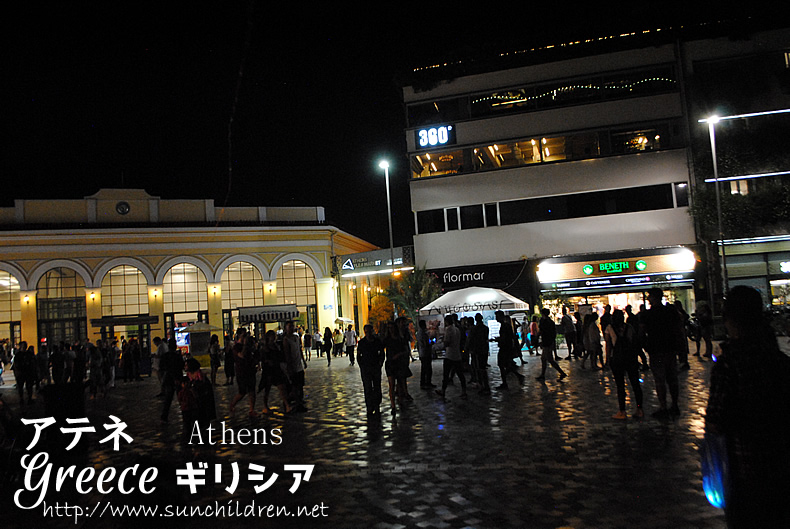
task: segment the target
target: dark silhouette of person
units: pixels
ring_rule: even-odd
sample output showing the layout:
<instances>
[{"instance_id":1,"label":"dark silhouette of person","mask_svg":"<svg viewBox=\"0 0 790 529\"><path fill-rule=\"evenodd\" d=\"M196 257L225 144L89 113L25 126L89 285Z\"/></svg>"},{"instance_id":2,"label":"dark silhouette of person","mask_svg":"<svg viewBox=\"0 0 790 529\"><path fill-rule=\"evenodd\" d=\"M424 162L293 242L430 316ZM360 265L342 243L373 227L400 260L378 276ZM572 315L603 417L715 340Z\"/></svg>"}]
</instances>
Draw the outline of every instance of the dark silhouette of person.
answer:
<instances>
[{"instance_id":1,"label":"dark silhouette of person","mask_svg":"<svg viewBox=\"0 0 790 529\"><path fill-rule=\"evenodd\" d=\"M728 337L722 345L711 371L710 391L705 420L706 436L723 436L729 463L729 490L725 495L725 513L728 528L790 528L790 504L787 494L790 463L790 358L779 350L775 334L763 314L763 301L760 293L751 287L737 286L730 290L724 304L724 321Z\"/></svg>"}]
</instances>

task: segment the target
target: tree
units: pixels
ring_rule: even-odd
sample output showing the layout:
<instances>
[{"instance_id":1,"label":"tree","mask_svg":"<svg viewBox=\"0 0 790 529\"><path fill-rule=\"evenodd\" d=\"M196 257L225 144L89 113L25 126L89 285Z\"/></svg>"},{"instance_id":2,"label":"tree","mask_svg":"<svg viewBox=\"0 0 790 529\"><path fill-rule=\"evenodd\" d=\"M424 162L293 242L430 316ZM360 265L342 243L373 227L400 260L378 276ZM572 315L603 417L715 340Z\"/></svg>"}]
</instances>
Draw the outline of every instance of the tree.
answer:
<instances>
[{"instance_id":1,"label":"tree","mask_svg":"<svg viewBox=\"0 0 790 529\"><path fill-rule=\"evenodd\" d=\"M371 299L371 306L368 315L369 322L379 334L383 332L382 326L386 322L392 320L393 312L393 307L392 302L385 295L377 295Z\"/></svg>"},{"instance_id":2,"label":"tree","mask_svg":"<svg viewBox=\"0 0 790 529\"><path fill-rule=\"evenodd\" d=\"M441 287L436 275L428 272L425 267L421 268L416 266L412 272L393 281L385 292L386 296L408 317L414 322L418 321L419 311L422 307L437 299L441 294Z\"/></svg>"}]
</instances>

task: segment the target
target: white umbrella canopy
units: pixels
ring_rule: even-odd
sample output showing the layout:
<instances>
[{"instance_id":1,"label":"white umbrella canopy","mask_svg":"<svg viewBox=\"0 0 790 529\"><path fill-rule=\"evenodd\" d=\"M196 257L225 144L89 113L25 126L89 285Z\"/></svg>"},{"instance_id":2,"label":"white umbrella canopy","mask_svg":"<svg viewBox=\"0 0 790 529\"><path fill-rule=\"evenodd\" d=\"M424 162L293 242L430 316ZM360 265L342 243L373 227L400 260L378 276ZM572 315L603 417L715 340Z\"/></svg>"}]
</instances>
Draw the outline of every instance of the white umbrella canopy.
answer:
<instances>
[{"instance_id":1,"label":"white umbrella canopy","mask_svg":"<svg viewBox=\"0 0 790 529\"><path fill-rule=\"evenodd\" d=\"M519 310L528 311L529 307L527 303L501 290L482 287L470 287L453 291L445 294L420 310L421 315L443 314L469 312L494 311L498 310L507 311Z\"/></svg>"}]
</instances>

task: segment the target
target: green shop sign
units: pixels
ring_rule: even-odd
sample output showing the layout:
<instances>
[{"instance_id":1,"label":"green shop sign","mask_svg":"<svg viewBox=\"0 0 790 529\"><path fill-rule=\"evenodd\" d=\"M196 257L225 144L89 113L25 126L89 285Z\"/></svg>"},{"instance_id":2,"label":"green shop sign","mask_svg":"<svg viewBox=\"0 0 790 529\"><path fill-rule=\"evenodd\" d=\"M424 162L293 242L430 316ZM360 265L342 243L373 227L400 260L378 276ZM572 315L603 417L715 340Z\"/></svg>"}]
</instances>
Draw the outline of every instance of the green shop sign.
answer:
<instances>
[{"instance_id":1,"label":"green shop sign","mask_svg":"<svg viewBox=\"0 0 790 529\"><path fill-rule=\"evenodd\" d=\"M643 260L639 260L633 263L626 261L619 261L603 262L595 264L587 264L583 266L582 270L584 274L588 276L594 274L596 271L601 274L611 274L629 272L633 273L632 268L639 272L644 272L647 268L647 263Z\"/></svg>"}]
</instances>

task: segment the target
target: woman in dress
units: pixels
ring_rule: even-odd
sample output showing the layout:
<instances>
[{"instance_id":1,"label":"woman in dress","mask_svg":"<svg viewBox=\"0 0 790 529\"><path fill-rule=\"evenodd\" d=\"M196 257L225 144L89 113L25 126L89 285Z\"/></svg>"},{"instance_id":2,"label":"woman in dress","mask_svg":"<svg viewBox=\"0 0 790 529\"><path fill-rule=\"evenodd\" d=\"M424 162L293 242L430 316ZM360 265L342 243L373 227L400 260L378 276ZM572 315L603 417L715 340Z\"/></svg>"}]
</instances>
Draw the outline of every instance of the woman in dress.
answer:
<instances>
[{"instance_id":1,"label":"woman in dress","mask_svg":"<svg viewBox=\"0 0 790 529\"><path fill-rule=\"evenodd\" d=\"M403 337L396 323L391 321L387 323L385 331L384 342L386 353L385 369L389 386L389 396L391 404L391 411L392 415L396 415L396 397L400 407L406 399L410 399L407 392L406 384L406 380L410 374L408 364L410 356L409 351L409 345L407 339Z\"/></svg>"}]
</instances>

